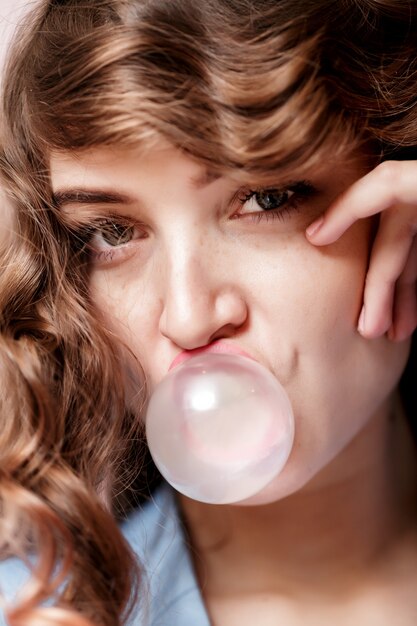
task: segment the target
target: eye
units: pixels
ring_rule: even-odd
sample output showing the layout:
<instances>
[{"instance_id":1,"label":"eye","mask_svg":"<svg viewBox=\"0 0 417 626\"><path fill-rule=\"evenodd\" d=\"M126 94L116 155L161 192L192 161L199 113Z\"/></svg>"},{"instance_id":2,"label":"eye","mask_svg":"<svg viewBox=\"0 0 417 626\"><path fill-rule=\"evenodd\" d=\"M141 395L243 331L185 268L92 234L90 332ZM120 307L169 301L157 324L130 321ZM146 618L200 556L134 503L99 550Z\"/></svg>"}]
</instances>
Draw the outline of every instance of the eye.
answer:
<instances>
[{"instance_id":1,"label":"eye","mask_svg":"<svg viewBox=\"0 0 417 626\"><path fill-rule=\"evenodd\" d=\"M295 192L289 189L285 190L275 189L266 189L268 190L253 191L246 195L245 201L254 200L261 209L265 211L269 211L274 210L283 206L295 195Z\"/></svg>"},{"instance_id":2,"label":"eye","mask_svg":"<svg viewBox=\"0 0 417 626\"><path fill-rule=\"evenodd\" d=\"M135 226L121 223L113 221L106 221L101 226L96 228L95 233L93 237L92 244L97 244L100 238L107 244L112 247L116 247L128 243L134 239L135 233Z\"/></svg>"},{"instance_id":3,"label":"eye","mask_svg":"<svg viewBox=\"0 0 417 626\"><path fill-rule=\"evenodd\" d=\"M239 197L239 201L241 208L236 217L249 217L258 222L264 219L283 219L289 214L297 210L304 200L313 196L317 191L315 187L307 181L299 181L282 187L252 190L246 191L243 195Z\"/></svg>"},{"instance_id":4,"label":"eye","mask_svg":"<svg viewBox=\"0 0 417 626\"><path fill-rule=\"evenodd\" d=\"M121 258L132 253L132 245L141 240L147 238L147 233L143 230L129 218L124 219L119 216L102 218L97 218L86 224L80 225L73 231L73 238L75 249L87 254L89 259L93 261L108 262L116 258Z\"/></svg>"}]
</instances>

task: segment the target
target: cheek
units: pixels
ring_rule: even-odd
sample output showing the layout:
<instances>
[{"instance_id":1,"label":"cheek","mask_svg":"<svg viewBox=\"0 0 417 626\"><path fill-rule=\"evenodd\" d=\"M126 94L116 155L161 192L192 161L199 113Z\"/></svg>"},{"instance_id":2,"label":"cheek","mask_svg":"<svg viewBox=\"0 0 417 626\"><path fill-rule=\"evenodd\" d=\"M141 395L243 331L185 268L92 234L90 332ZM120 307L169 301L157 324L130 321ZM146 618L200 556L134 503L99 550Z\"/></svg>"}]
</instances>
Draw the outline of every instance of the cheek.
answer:
<instances>
[{"instance_id":1,"label":"cheek","mask_svg":"<svg viewBox=\"0 0 417 626\"><path fill-rule=\"evenodd\" d=\"M271 359L271 365L283 384L293 387L293 393L297 392L301 368L309 368L310 373L332 367L359 337L356 328L362 302L372 231L371 220L363 220L353 225L337 242L328 246L316 247L299 237L278 255L272 249L270 253L270 263L264 267L261 284L253 284L253 293L258 295L262 289L262 304L254 303L261 308L259 315L261 321L258 329L264 351Z\"/></svg>"},{"instance_id":2,"label":"cheek","mask_svg":"<svg viewBox=\"0 0 417 626\"><path fill-rule=\"evenodd\" d=\"M141 268L134 265L127 270L123 264L115 271L98 271L92 274L89 290L92 300L105 327L111 331L123 349L124 372L126 384L127 402L132 411L136 413L138 390L145 395L149 394L160 374L159 341L158 327L162 309L162 300L155 295L156 280L152 273L141 276Z\"/></svg>"},{"instance_id":3,"label":"cheek","mask_svg":"<svg viewBox=\"0 0 417 626\"><path fill-rule=\"evenodd\" d=\"M372 340L363 338L358 332L356 326L361 307L372 236L372 221L359 221L336 243L325 248L312 249L303 247L299 252L298 266L284 318L283 313L279 314L281 325L285 325L285 350L292 365L285 384L292 403L296 420L296 437L293 452L283 473L261 494L250 503L257 504L271 501L297 491L344 449L367 424L396 386L407 361L407 346L391 343L384 337ZM280 363L275 371L278 375Z\"/></svg>"},{"instance_id":4,"label":"cheek","mask_svg":"<svg viewBox=\"0 0 417 626\"><path fill-rule=\"evenodd\" d=\"M357 222L337 243L324 247L306 251L294 306L291 312L293 376L288 389L299 417L302 449L316 449L324 444L330 447L348 438L358 428L351 414L358 414L353 399L359 399L358 406L367 399L367 391L359 398L357 394L361 377L372 375L368 370L375 351L381 356L384 351L382 343L378 346L361 337L357 330L357 323L363 301L363 296L368 260L371 232L370 221Z\"/></svg>"},{"instance_id":5,"label":"cheek","mask_svg":"<svg viewBox=\"0 0 417 626\"><path fill-rule=\"evenodd\" d=\"M319 248L309 245L300 259L296 280L294 307L291 312L292 319L297 322L298 332L302 335L304 345L316 349L336 346L339 342L352 337L361 308L369 254L371 227L370 221L361 221L352 226L346 234L333 244Z\"/></svg>"},{"instance_id":6,"label":"cheek","mask_svg":"<svg viewBox=\"0 0 417 626\"><path fill-rule=\"evenodd\" d=\"M141 338L148 335L146 324L154 315L150 310L146 295L149 290L134 277L131 270L126 275L122 265L116 270L93 272L90 283L89 290L92 300L106 326L123 342L136 351L137 346L141 344Z\"/></svg>"},{"instance_id":7,"label":"cheek","mask_svg":"<svg viewBox=\"0 0 417 626\"><path fill-rule=\"evenodd\" d=\"M108 278L105 273L98 273L92 277L90 284L90 292L91 298L101 317L106 327L116 334L122 341L128 341L130 338L128 332L128 320L132 305L132 298L130 292L123 288L123 284Z\"/></svg>"},{"instance_id":8,"label":"cheek","mask_svg":"<svg viewBox=\"0 0 417 626\"><path fill-rule=\"evenodd\" d=\"M125 382L126 403L134 413L137 409L138 393L146 390L147 378L143 370L141 337L146 336L147 330L142 324L138 325L132 322L138 305L138 296L132 289L125 284L121 276L119 280L115 280L104 272L98 272L91 277L89 290L92 301L104 326L113 334L122 350L123 373Z\"/></svg>"},{"instance_id":9,"label":"cheek","mask_svg":"<svg viewBox=\"0 0 417 626\"><path fill-rule=\"evenodd\" d=\"M353 372L361 369L361 363L357 362L363 351L375 348L378 352L377 344L364 339L357 330L357 324L363 301L363 296L372 236L372 220L363 220L355 223L335 244L319 248L310 246L304 249L290 312L293 360L297 363L297 376L293 380L295 384L294 393L298 402L305 403L305 397L316 398L322 393L328 403L330 396L337 397L341 390L341 381L349 382L349 378L354 378Z\"/></svg>"}]
</instances>

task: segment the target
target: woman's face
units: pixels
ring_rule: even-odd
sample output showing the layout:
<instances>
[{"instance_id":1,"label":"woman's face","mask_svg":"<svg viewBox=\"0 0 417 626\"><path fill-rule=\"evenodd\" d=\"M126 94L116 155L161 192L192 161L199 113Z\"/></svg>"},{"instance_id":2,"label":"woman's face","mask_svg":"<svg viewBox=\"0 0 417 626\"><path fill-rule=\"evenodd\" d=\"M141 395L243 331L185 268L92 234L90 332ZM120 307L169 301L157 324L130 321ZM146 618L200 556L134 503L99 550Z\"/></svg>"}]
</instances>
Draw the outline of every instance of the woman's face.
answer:
<instances>
[{"instance_id":1,"label":"woman's face","mask_svg":"<svg viewBox=\"0 0 417 626\"><path fill-rule=\"evenodd\" d=\"M91 242L91 295L107 323L132 350L147 374L150 390L166 375L173 359L182 351L204 347L216 339L240 347L273 372L285 388L294 408L296 431L294 448L284 471L258 495L247 503L272 502L300 489L335 457L366 425L395 386L408 358L409 343L395 344L385 338L366 340L356 330L362 299L374 223L369 219L356 222L337 243L324 247L315 247L306 240L304 229L327 208L332 199L370 168L362 158L344 161L330 157L324 167L299 181L296 171L291 181L277 178L274 191L252 195L229 178L210 179L202 165L172 147L164 146L142 154L124 149L96 149L76 155L54 154L51 164L53 190L62 203L62 211L71 222L89 224L98 216L108 216L108 223L101 223ZM120 194L121 198L89 198L80 191Z\"/></svg>"}]
</instances>

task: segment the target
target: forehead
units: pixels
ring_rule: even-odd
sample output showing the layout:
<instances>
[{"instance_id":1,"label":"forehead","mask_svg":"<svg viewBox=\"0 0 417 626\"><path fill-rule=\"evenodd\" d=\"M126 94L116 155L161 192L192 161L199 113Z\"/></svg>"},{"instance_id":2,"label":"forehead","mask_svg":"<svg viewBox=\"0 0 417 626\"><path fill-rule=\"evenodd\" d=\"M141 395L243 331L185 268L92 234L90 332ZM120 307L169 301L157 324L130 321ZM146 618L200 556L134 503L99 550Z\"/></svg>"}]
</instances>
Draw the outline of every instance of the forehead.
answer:
<instances>
[{"instance_id":1,"label":"forehead","mask_svg":"<svg viewBox=\"0 0 417 626\"><path fill-rule=\"evenodd\" d=\"M179 169L187 170L193 184L198 188L216 180L222 175L220 171L199 162L167 143L161 143L149 149L140 149L120 147L101 147L85 150L81 152L52 152L50 159L50 167L51 177L54 184L73 178L93 177L99 180L115 170L133 167L139 169L143 172L160 169L160 164L169 159L174 159Z\"/></svg>"},{"instance_id":2,"label":"forehead","mask_svg":"<svg viewBox=\"0 0 417 626\"><path fill-rule=\"evenodd\" d=\"M357 151L344 155L330 155L313 169L305 170L301 167L285 175L279 171L270 173L264 178L260 176L257 180L246 179L242 171L222 171L201 162L168 143L162 141L153 146L144 148L117 146L108 146L96 147L78 152L53 152L50 157L50 166L52 189L57 204L64 200L74 200L74 190L79 192L84 188L106 191L107 195L106 201L111 202L109 194L115 186L125 189L127 195L136 191L138 187L159 188L159 192L162 196L164 191L160 186L162 181L178 186L184 186L197 191L205 188L220 178L224 178L237 184L245 184L265 187L311 178L319 182L334 177L336 171L339 178L351 178L353 171L364 171L372 166L371 158L367 151ZM115 202L121 199L115 197Z\"/></svg>"}]
</instances>

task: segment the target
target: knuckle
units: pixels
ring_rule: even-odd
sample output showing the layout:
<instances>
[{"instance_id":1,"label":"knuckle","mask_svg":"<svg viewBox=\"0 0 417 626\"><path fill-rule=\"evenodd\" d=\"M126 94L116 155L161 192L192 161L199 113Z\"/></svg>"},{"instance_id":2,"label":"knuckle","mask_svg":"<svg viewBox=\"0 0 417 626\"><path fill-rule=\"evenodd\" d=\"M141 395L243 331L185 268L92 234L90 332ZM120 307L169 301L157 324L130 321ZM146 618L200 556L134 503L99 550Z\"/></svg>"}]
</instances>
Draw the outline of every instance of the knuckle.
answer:
<instances>
[{"instance_id":1,"label":"knuckle","mask_svg":"<svg viewBox=\"0 0 417 626\"><path fill-rule=\"evenodd\" d=\"M400 162L392 160L388 160L379 164L376 168L376 170L381 179L391 188L395 191L397 186L400 184L401 174L402 171Z\"/></svg>"}]
</instances>

